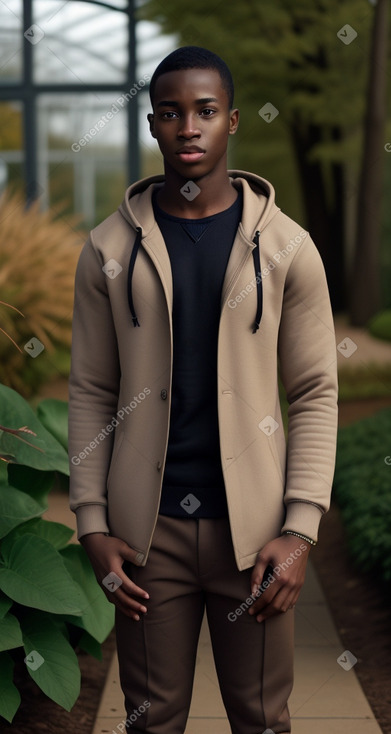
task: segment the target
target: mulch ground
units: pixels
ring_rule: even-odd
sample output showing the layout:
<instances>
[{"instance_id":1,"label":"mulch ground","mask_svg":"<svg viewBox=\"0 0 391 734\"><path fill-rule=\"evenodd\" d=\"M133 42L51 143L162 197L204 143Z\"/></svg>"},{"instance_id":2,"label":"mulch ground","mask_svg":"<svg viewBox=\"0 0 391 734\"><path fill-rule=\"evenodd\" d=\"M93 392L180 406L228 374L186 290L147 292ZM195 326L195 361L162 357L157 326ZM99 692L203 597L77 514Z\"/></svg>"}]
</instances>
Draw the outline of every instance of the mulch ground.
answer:
<instances>
[{"instance_id":1,"label":"mulch ground","mask_svg":"<svg viewBox=\"0 0 391 734\"><path fill-rule=\"evenodd\" d=\"M311 557L328 601L335 624L344 647L352 652L358 660L355 671L382 730L384 734L391 734L391 636L390 613L391 591L381 587L377 581L368 575L363 575L353 564L348 555L343 527L337 507L333 505L322 521L319 536L319 543L311 552ZM27 674L23 663L16 668L15 682L22 693L22 703L11 725L1 721L1 734L64 734L71 731L80 734L91 734L109 665L115 649L115 639L113 631L103 646L103 658L101 662L83 653L79 657L82 679L81 694L71 712L66 712L45 696ZM360 401L340 405L340 425L344 425L391 404L381 400Z\"/></svg>"}]
</instances>

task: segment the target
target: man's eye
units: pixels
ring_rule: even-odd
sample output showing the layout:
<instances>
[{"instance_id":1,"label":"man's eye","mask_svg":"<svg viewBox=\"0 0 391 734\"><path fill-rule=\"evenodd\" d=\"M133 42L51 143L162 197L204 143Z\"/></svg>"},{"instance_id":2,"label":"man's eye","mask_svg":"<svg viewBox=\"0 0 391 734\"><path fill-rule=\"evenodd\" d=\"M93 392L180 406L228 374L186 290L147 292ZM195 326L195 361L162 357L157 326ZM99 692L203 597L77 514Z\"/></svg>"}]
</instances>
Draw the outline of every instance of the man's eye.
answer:
<instances>
[{"instance_id":1,"label":"man's eye","mask_svg":"<svg viewBox=\"0 0 391 734\"><path fill-rule=\"evenodd\" d=\"M217 111L209 108L206 108L202 110L202 114L205 116L211 116Z\"/></svg>"},{"instance_id":2,"label":"man's eye","mask_svg":"<svg viewBox=\"0 0 391 734\"><path fill-rule=\"evenodd\" d=\"M177 113L170 111L166 111L168 112L164 112L162 116L164 118L171 119L176 116Z\"/></svg>"}]
</instances>

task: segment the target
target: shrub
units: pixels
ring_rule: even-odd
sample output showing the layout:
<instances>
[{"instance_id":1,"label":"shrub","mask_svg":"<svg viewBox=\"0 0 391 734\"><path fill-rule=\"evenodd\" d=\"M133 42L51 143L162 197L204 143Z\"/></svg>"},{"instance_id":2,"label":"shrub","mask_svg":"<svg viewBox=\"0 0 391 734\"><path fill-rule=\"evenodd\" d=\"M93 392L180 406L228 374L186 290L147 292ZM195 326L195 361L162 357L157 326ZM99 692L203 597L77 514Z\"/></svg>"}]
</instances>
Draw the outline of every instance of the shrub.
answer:
<instances>
[{"instance_id":1,"label":"shrub","mask_svg":"<svg viewBox=\"0 0 391 734\"><path fill-rule=\"evenodd\" d=\"M85 235L76 231L77 221L75 217L62 220L53 211L41 212L37 201L27 209L20 194L4 194L0 200L0 289L1 293L0 310L0 382L12 387L25 397L32 395L46 379L56 372L67 375L69 370L69 348L71 340L71 326L74 278L77 260ZM24 349L33 336L44 345L44 352L32 358L33 352Z\"/></svg>"},{"instance_id":2,"label":"shrub","mask_svg":"<svg viewBox=\"0 0 391 734\"><path fill-rule=\"evenodd\" d=\"M343 366L338 369L339 394L339 401L370 398L377 397L389 397L391 393L391 359L389 363L383 363L369 362L365 364L357 365L349 367Z\"/></svg>"},{"instance_id":3,"label":"shrub","mask_svg":"<svg viewBox=\"0 0 391 734\"><path fill-rule=\"evenodd\" d=\"M391 503L391 446L390 442L391 430L391 409L387 408L346 427L339 429L338 435L336 467L334 481L334 496L340 508L347 533L349 547L354 561L363 571L369 572L386 583L391 579L391 529L389 520Z\"/></svg>"},{"instance_id":4,"label":"shrub","mask_svg":"<svg viewBox=\"0 0 391 734\"><path fill-rule=\"evenodd\" d=\"M369 332L374 336L380 339L386 340L391 342L391 310L385 310L377 314L369 321L368 326Z\"/></svg>"},{"instance_id":5,"label":"shrub","mask_svg":"<svg viewBox=\"0 0 391 734\"><path fill-rule=\"evenodd\" d=\"M100 658L100 645L111 631L114 621L114 608L97 582L85 551L80 545L68 543L74 531L62 524L45 520L40 516L47 508L47 498L57 474L69 475L69 468L66 447L66 405L61 401L43 401L38 407L39 418L20 395L8 387L0 384L0 573L0 715L11 723L20 703L20 693L13 681L13 667L22 650L27 672L47 696L69 711L77 699L80 689L80 672L74 645ZM56 425L56 438L47 428Z\"/></svg>"}]
</instances>

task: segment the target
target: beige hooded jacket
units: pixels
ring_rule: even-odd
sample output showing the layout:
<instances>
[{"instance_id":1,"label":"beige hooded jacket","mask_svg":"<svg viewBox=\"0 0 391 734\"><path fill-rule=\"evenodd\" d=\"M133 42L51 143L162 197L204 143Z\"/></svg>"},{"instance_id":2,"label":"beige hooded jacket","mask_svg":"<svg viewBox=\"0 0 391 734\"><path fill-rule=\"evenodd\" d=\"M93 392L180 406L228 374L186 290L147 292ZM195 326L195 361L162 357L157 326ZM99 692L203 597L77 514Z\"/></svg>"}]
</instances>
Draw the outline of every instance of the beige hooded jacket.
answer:
<instances>
[{"instance_id":1,"label":"beige hooded jacket","mask_svg":"<svg viewBox=\"0 0 391 734\"><path fill-rule=\"evenodd\" d=\"M316 539L320 517L328 509L335 462L337 419L337 366L334 328L327 284L321 258L308 233L275 206L273 187L263 178L241 171L229 171L232 185L243 189L243 214L231 252L223 284L218 345L218 408L221 456L234 550L239 571L254 565L257 552L286 528ZM119 209L93 230L82 251L76 271L69 409L70 507L77 514L78 537L90 532L109 532L140 552L140 564L145 566L157 517L169 430L172 362L172 278L169 257L151 205L151 191L165 179L157 175L130 186ZM278 391L278 373L289 401L287 442L284 433ZM259 241L260 269L252 254ZM256 313L260 329L253 330Z\"/></svg>"}]
</instances>

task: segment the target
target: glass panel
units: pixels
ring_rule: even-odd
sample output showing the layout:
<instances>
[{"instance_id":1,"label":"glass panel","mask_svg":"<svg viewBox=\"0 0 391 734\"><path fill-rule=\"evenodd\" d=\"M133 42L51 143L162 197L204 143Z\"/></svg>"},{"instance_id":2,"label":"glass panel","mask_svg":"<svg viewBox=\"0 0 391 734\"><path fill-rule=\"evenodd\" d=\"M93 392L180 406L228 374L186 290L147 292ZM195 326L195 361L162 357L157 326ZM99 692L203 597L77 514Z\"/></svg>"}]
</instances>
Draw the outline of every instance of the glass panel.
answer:
<instances>
[{"instance_id":1,"label":"glass panel","mask_svg":"<svg viewBox=\"0 0 391 734\"><path fill-rule=\"evenodd\" d=\"M24 159L23 150L23 133L22 104L19 102L0 102L0 193L8 186L12 189L18 188L24 190L23 170Z\"/></svg>"},{"instance_id":2,"label":"glass panel","mask_svg":"<svg viewBox=\"0 0 391 734\"><path fill-rule=\"evenodd\" d=\"M22 21L23 15L22 0L7 0L7 4L0 2L0 82L21 82L23 63L23 50Z\"/></svg>"},{"instance_id":3,"label":"glass panel","mask_svg":"<svg viewBox=\"0 0 391 734\"><path fill-rule=\"evenodd\" d=\"M145 74L151 77L156 67L162 59L178 46L178 39L175 35L163 36L161 32L161 28L158 24L145 21L139 21L136 26L138 70L137 75L140 80ZM139 108L139 133L141 177L164 173L163 159L156 140L150 135L147 114L152 112L148 90L143 90L138 98Z\"/></svg>"},{"instance_id":4,"label":"glass panel","mask_svg":"<svg viewBox=\"0 0 391 734\"><path fill-rule=\"evenodd\" d=\"M161 27L156 23L145 21L138 21L136 25L137 58L138 64L138 76L141 77L146 73L152 76L153 71L163 58L180 45L177 35L162 35Z\"/></svg>"},{"instance_id":5,"label":"glass panel","mask_svg":"<svg viewBox=\"0 0 391 734\"><path fill-rule=\"evenodd\" d=\"M55 94L40 96L38 107L38 129L39 133L38 154L38 181L44 190L40 197L44 206L55 205L67 212L77 212L81 214L85 225L91 227L115 210L122 200L126 186L127 117L124 109L120 108L112 94L100 94L98 101L94 94L63 95Z\"/></svg>"},{"instance_id":6,"label":"glass panel","mask_svg":"<svg viewBox=\"0 0 391 734\"><path fill-rule=\"evenodd\" d=\"M128 60L128 17L126 13L106 8L92 3L57 0L35 0L33 7L34 13L34 21L43 37L35 45L34 76L35 81L41 83L120 83L125 80Z\"/></svg>"}]
</instances>

